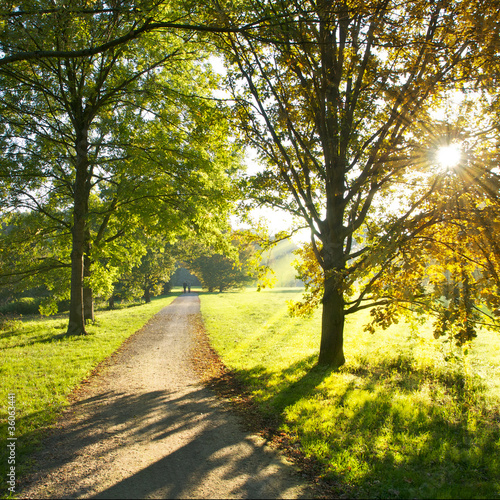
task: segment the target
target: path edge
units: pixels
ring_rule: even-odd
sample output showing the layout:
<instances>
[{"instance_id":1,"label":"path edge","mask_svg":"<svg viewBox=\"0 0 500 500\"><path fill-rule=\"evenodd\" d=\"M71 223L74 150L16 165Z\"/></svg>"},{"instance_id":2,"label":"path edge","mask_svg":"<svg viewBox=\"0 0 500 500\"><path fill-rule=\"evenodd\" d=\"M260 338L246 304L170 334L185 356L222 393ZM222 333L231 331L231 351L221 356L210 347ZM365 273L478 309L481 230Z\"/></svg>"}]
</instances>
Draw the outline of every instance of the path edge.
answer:
<instances>
[{"instance_id":1,"label":"path edge","mask_svg":"<svg viewBox=\"0 0 500 500\"><path fill-rule=\"evenodd\" d=\"M313 498L337 498L333 492L337 489L333 483L325 480L320 477L326 472L323 465L314 457L306 457L302 450L294 444L292 436L280 429L280 418L265 417L262 413L246 387L238 378L237 374L225 366L222 360L212 346L200 312L192 318L193 338L193 344L191 352L191 363L202 384L214 391L218 398L227 402L231 409L239 418L246 430L263 438L268 446L275 450L296 467L302 477L308 484Z\"/></svg>"}]
</instances>

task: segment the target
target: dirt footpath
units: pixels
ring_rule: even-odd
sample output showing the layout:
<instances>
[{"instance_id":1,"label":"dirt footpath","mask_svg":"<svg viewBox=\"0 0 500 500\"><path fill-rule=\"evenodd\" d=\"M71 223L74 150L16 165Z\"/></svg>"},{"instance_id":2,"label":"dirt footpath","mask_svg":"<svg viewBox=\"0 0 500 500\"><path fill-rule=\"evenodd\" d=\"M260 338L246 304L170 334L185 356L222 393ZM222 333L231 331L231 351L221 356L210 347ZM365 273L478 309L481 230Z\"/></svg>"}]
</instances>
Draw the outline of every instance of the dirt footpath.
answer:
<instances>
[{"instance_id":1,"label":"dirt footpath","mask_svg":"<svg viewBox=\"0 0 500 500\"><path fill-rule=\"evenodd\" d=\"M91 378L44 444L43 450L37 457L37 468L27 477L19 496L23 498L275 498L308 498L312 493L293 467L266 446L261 438L246 433L237 418L211 391L202 385L193 370L190 357L194 337L192 325L199 317L199 298L194 294L180 296L170 305L161 311L108 361L98 375Z\"/></svg>"}]
</instances>

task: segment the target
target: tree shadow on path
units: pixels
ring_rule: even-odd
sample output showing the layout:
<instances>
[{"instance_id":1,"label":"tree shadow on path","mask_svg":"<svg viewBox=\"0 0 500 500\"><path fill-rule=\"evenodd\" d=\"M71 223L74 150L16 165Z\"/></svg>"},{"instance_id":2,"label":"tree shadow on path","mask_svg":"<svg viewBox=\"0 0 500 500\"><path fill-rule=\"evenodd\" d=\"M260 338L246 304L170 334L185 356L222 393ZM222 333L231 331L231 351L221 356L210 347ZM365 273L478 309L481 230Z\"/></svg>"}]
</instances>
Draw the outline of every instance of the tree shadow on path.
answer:
<instances>
[{"instance_id":1,"label":"tree shadow on path","mask_svg":"<svg viewBox=\"0 0 500 500\"><path fill-rule=\"evenodd\" d=\"M129 395L107 392L77 402L72 408L73 413L51 437L38 459L39 464L32 480L44 483L38 495L54 498L94 497L99 498L176 498L197 497L270 498L308 496L298 477L293 477L281 461L255 438L243 433L236 419L215 400L211 391L196 384L179 391L158 391ZM29 483L27 489L20 494L24 497L31 497Z\"/></svg>"}]
</instances>

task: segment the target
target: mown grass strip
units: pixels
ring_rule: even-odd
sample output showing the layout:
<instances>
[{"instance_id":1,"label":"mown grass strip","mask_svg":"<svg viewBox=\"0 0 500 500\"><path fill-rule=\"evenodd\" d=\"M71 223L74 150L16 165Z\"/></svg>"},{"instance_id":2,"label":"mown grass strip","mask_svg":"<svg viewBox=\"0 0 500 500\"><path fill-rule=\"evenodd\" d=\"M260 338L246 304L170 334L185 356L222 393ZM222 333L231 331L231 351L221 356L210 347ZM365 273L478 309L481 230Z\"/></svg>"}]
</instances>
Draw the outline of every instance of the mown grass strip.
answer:
<instances>
[{"instance_id":1,"label":"mown grass strip","mask_svg":"<svg viewBox=\"0 0 500 500\"><path fill-rule=\"evenodd\" d=\"M0 483L1 492L6 492L7 466L7 449L6 445L8 397L9 393L15 394L16 448L15 458L16 476L20 477L28 464L30 455L39 443L44 430L51 426L67 404L69 395L94 369L99 363L109 356L129 337L144 326L150 318L171 302L179 294L173 294L164 297L153 299L151 303L133 306L115 310L98 312L96 323L87 327L88 336L66 337L67 317L45 319L40 317L7 322L0 332L0 400L2 445L0 449L1 476Z\"/></svg>"},{"instance_id":2,"label":"mown grass strip","mask_svg":"<svg viewBox=\"0 0 500 500\"><path fill-rule=\"evenodd\" d=\"M500 424L498 382L500 364L498 335L482 331L468 358L450 357L450 345L433 340L429 326L400 324L373 335L363 332L366 313L349 318L345 329L347 364L338 372L325 371L315 367L319 345L320 312L307 319L288 318L286 300L300 297L300 292L291 290L271 290L258 293L252 291L201 295L202 311L210 341L225 363L246 386L265 415L276 417L306 455L316 457L323 465L323 476L332 486L332 495L369 498L492 498L500 495Z\"/></svg>"}]
</instances>

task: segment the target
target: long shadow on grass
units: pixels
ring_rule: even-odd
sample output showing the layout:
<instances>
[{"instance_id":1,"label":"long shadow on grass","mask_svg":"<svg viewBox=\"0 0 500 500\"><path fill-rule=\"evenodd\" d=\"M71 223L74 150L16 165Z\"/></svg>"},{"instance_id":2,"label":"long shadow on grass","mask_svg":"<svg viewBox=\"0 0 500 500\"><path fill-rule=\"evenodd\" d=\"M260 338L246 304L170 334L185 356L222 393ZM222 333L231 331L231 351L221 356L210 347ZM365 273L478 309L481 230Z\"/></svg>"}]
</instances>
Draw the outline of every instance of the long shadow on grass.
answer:
<instances>
[{"instance_id":1,"label":"long shadow on grass","mask_svg":"<svg viewBox=\"0 0 500 500\"><path fill-rule=\"evenodd\" d=\"M61 333L51 333L44 335L38 334L28 338L24 338L24 341L20 341L16 342L11 345L4 347L4 349L19 348L27 347L38 344L49 344L53 343L66 342L72 342L84 339L89 337L83 336L68 336L66 332ZM6 335L4 336L0 335L0 339L5 338L13 337L17 335L15 332L11 335Z\"/></svg>"},{"instance_id":2,"label":"long shadow on grass","mask_svg":"<svg viewBox=\"0 0 500 500\"><path fill-rule=\"evenodd\" d=\"M316 434L306 431L303 440L312 443L322 441L329 449L322 460L330 464L330 475L338 480L342 477L357 487L362 496L377 497L431 498L440 497L462 498L489 497L494 492L499 493L498 486L493 486L499 473L498 461L490 459L498 455L499 449L495 444L500 436L499 428L491 426L487 419L481 416L481 403L477 401L473 408L474 390L467 387L463 376L458 373L439 374L416 368L406 358L365 369L350 370L347 366L345 373L356 377L352 383L340 385L329 399L336 409L330 413L336 426L322 426Z\"/></svg>"},{"instance_id":3,"label":"long shadow on grass","mask_svg":"<svg viewBox=\"0 0 500 500\"><path fill-rule=\"evenodd\" d=\"M272 384L279 378L274 394L261 405L263 413L275 413L295 431L305 451L314 455L323 464L325 476L347 495L371 498L470 498L500 496L500 424L481 400L481 387L471 387L460 373L431 371L417 368L412 358L401 358L358 369L346 367L338 373L320 370L317 366L304 373L314 360L308 357L277 374L260 367L238 373L239 377L248 385Z\"/></svg>"},{"instance_id":4,"label":"long shadow on grass","mask_svg":"<svg viewBox=\"0 0 500 500\"><path fill-rule=\"evenodd\" d=\"M317 359L317 355L312 355L294 363L281 371L272 371L263 366L256 366L247 370L241 369L236 372L237 379L248 389L273 386L272 393L275 394L260 406L268 414L279 418L287 407L291 406L301 399L306 398L315 392L316 388L331 371L323 367L319 367L314 364Z\"/></svg>"}]
</instances>

